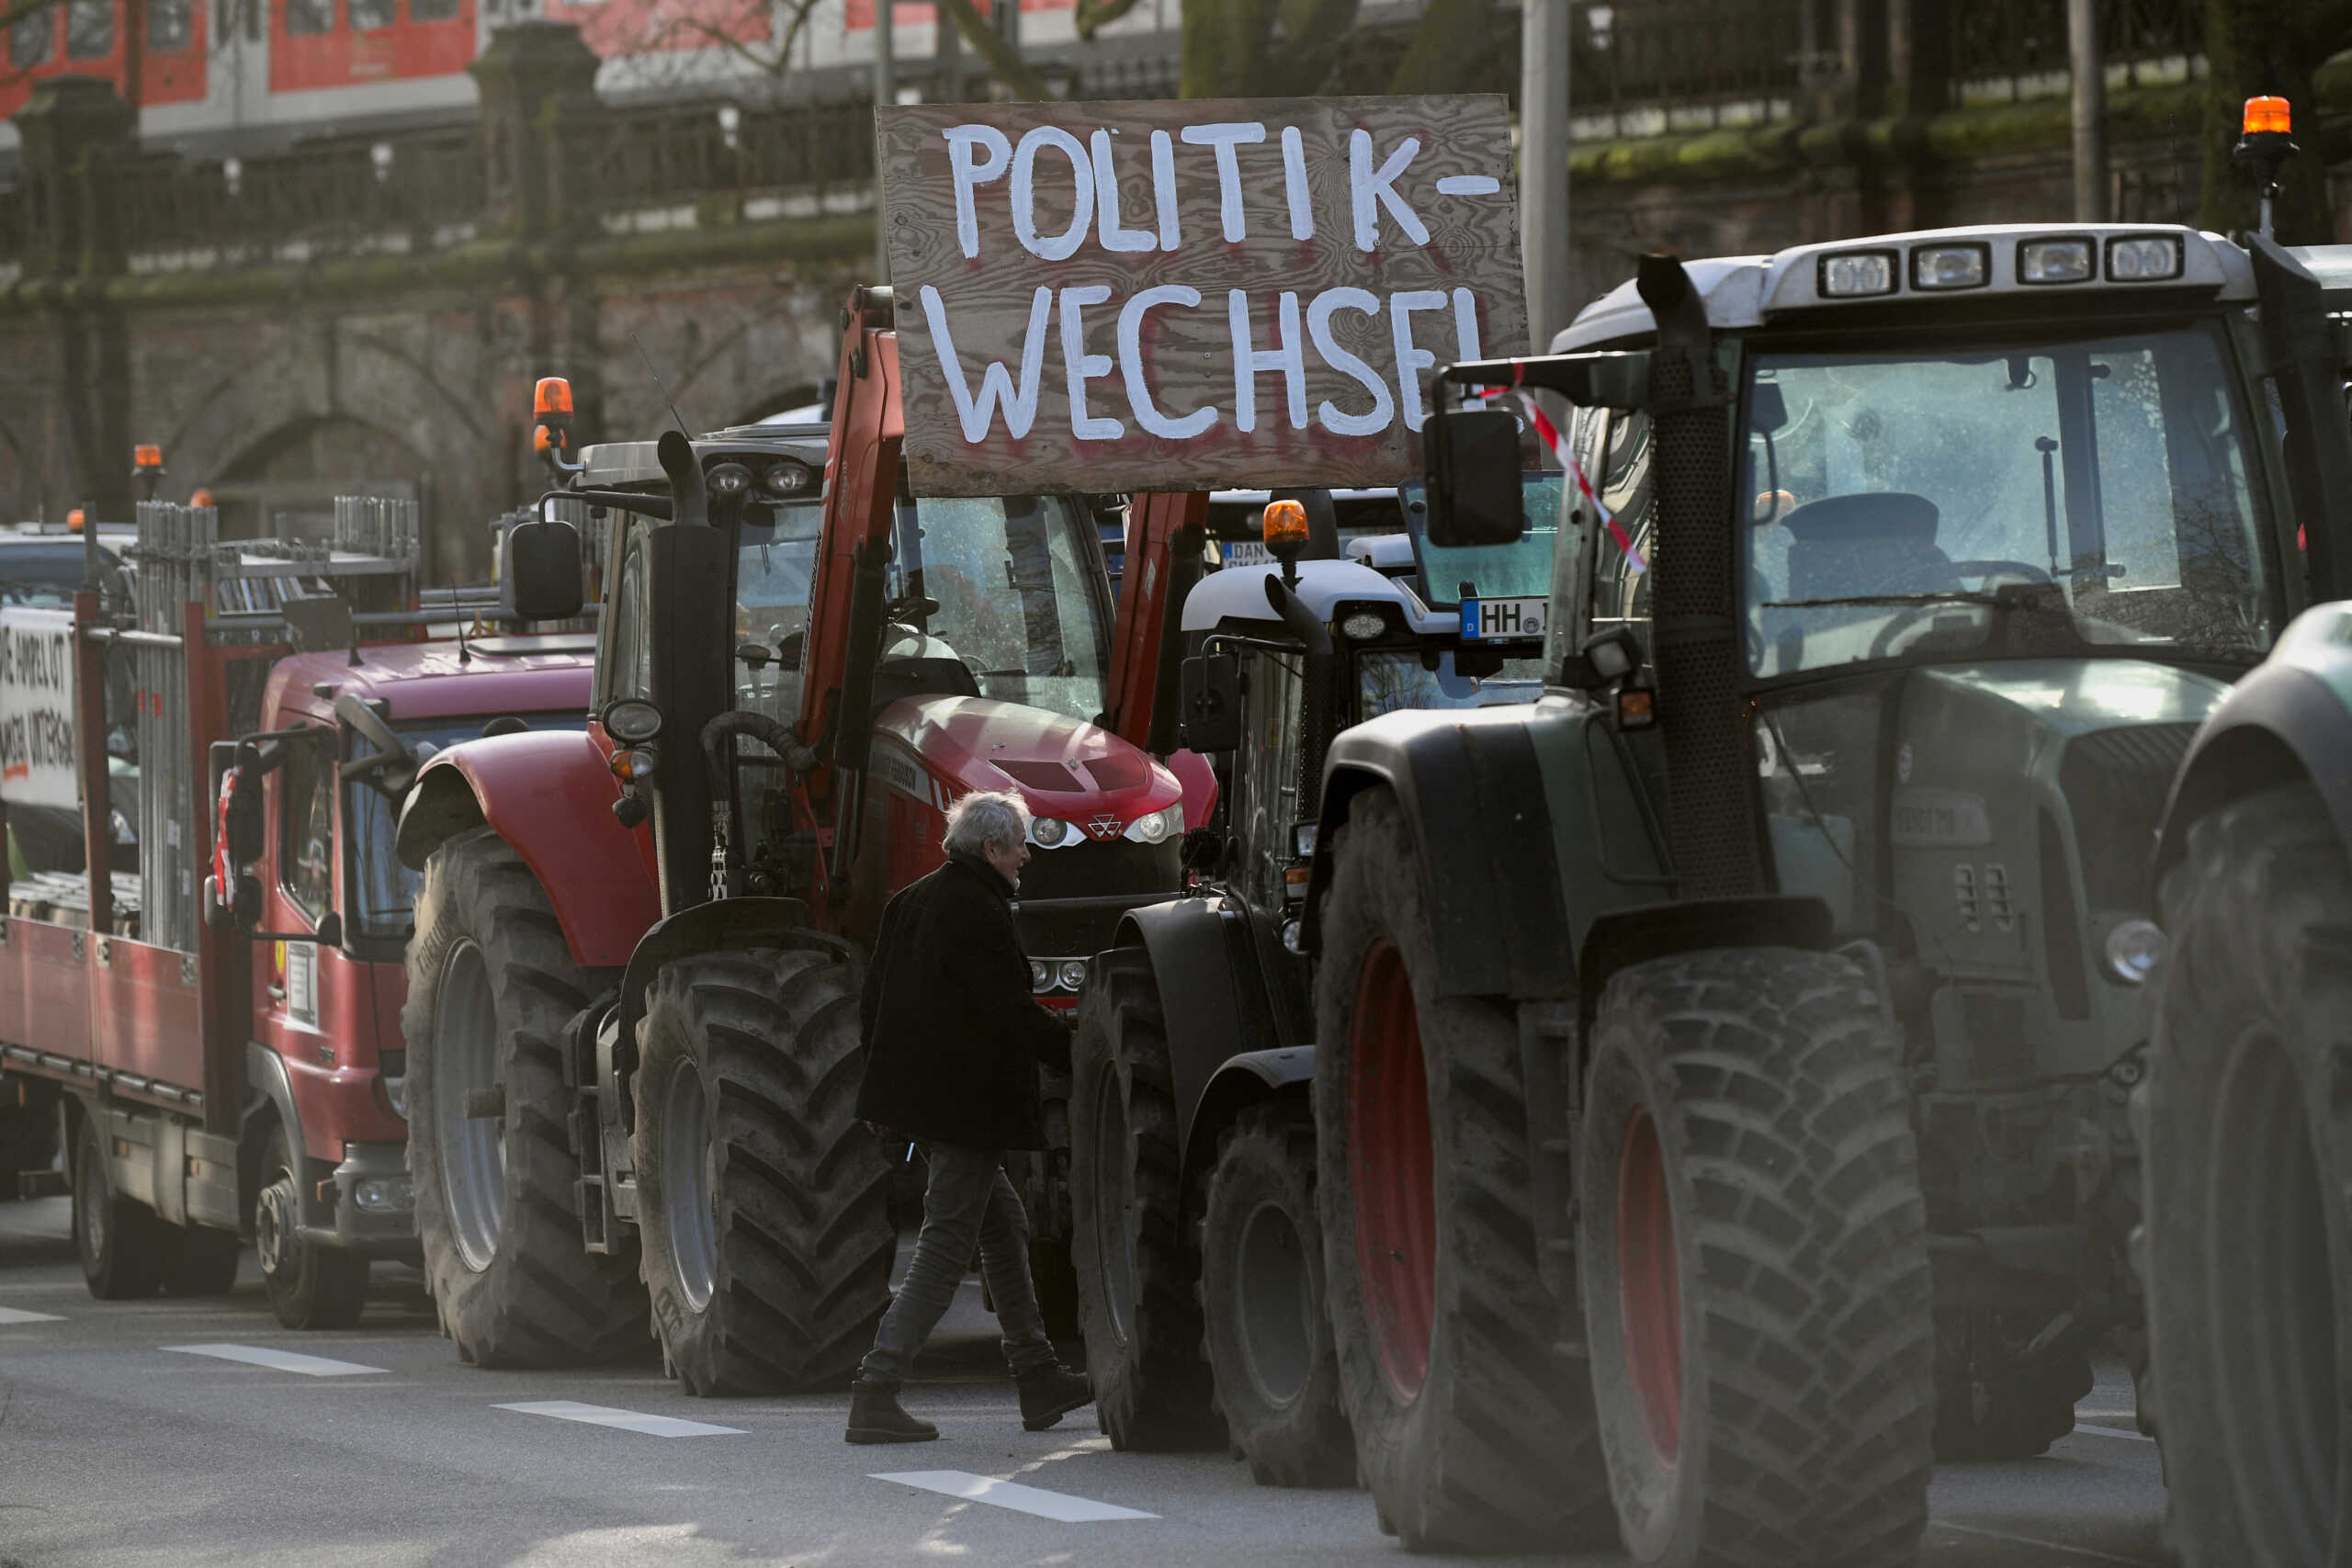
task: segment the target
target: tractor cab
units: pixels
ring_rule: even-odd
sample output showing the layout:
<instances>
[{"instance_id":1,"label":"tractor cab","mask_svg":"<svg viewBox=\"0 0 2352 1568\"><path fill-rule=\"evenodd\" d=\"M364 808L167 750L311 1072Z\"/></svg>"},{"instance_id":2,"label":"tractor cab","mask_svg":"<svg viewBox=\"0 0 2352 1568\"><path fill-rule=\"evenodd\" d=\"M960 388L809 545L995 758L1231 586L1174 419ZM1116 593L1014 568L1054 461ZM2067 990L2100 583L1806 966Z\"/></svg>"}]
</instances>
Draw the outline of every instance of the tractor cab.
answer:
<instances>
[{"instance_id":1,"label":"tractor cab","mask_svg":"<svg viewBox=\"0 0 2352 1568\"><path fill-rule=\"evenodd\" d=\"M944 810L956 795L979 789L1020 793L1035 819L1018 918L1047 978L1040 997L1068 1006L1085 957L1121 896L1157 897L1178 885L1177 842L1184 831L1182 786L1162 764L1092 722L1106 705L1112 603L1094 519L1080 496L894 497L879 543L844 586L873 594L871 620L849 607L847 647L829 678L844 688L863 676L862 726L837 707L799 760L763 732L789 732L809 703L808 635L821 576L831 432L822 425L764 424L707 434L692 442L713 533L701 570L726 574L729 621L699 610L664 629L652 601L671 565L676 518L609 507L614 581L596 701L600 716L618 704L650 704L662 715L662 736L636 750L709 749L695 734L724 712L766 721L735 729L725 792L744 892L807 897L820 881L846 935L869 939L889 894L941 863ZM672 491L656 442L625 442L583 448L572 494ZM795 779L855 727L864 756L831 803L842 815L795 803ZM700 880L711 852L708 839L663 852L676 877ZM673 711L701 716L673 739L667 718ZM711 689L699 698L686 682L698 670ZM726 658L725 688L707 680Z\"/></svg>"}]
</instances>

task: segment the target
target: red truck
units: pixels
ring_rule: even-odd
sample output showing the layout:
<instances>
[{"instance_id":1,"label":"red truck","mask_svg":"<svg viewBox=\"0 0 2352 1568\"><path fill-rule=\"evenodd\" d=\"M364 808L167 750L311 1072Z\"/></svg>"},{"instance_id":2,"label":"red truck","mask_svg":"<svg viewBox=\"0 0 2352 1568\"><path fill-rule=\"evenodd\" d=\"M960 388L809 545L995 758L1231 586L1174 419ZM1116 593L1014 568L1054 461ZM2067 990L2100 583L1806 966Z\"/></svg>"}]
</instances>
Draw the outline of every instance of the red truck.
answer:
<instances>
[{"instance_id":1,"label":"red truck","mask_svg":"<svg viewBox=\"0 0 2352 1568\"><path fill-rule=\"evenodd\" d=\"M418 1256L406 1171L402 965L415 877L391 853L397 795L435 750L486 733L583 725L594 664L592 637L557 635L420 642L413 503L346 506L331 546L217 541L210 510L143 503L128 581L76 595L71 612L0 612L0 808L26 815L47 769L51 799L80 800L85 865L123 865L122 840L135 840L138 871L96 877L19 869L0 937L0 1166L41 1164L60 1146L74 1195L74 1235L90 1289L100 1299L224 1292L233 1283L243 1236L254 1240L273 1311L292 1328L348 1325L361 1310L371 1259Z\"/></svg>"}]
</instances>

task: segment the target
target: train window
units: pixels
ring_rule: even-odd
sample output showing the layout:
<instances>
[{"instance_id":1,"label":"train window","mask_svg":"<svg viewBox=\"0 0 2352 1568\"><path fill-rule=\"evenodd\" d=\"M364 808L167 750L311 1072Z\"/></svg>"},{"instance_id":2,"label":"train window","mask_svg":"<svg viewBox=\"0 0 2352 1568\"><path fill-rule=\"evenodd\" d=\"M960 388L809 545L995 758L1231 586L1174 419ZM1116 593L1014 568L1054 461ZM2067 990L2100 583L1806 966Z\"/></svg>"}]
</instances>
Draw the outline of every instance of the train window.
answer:
<instances>
[{"instance_id":1,"label":"train window","mask_svg":"<svg viewBox=\"0 0 2352 1568\"><path fill-rule=\"evenodd\" d=\"M186 51L192 41L191 0L148 0L145 47L154 53L175 53Z\"/></svg>"},{"instance_id":2,"label":"train window","mask_svg":"<svg viewBox=\"0 0 2352 1568\"><path fill-rule=\"evenodd\" d=\"M379 30L391 25L396 18L398 0L346 0L349 24L355 31Z\"/></svg>"},{"instance_id":3,"label":"train window","mask_svg":"<svg viewBox=\"0 0 2352 1568\"><path fill-rule=\"evenodd\" d=\"M331 32L335 26L335 0L285 0L284 13L286 31L290 36L310 36Z\"/></svg>"},{"instance_id":4,"label":"train window","mask_svg":"<svg viewBox=\"0 0 2352 1568\"><path fill-rule=\"evenodd\" d=\"M24 70L45 63L51 58L54 41L55 19L51 12L44 10L14 23L10 29L9 60L12 69Z\"/></svg>"},{"instance_id":5,"label":"train window","mask_svg":"<svg viewBox=\"0 0 2352 1568\"><path fill-rule=\"evenodd\" d=\"M101 59L112 55L115 46L115 0L69 0L67 7L67 54L72 59Z\"/></svg>"},{"instance_id":6,"label":"train window","mask_svg":"<svg viewBox=\"0 0 2352 1568\"><path fill-rule=\"evenodd\" d=\"M461 0L410 0L409 14L412 20L417 22L454 20L460 15Z\"/></svg>"}]
</instances>

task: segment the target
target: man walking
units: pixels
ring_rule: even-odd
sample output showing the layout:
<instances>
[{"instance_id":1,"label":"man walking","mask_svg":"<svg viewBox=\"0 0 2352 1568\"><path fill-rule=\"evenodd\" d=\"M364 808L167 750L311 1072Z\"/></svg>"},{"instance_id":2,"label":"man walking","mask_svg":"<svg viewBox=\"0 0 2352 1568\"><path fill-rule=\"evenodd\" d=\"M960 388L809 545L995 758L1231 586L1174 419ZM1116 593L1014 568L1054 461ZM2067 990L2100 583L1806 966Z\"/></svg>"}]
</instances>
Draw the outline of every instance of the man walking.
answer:
<instances>
[{"instance_id":1,"label":"man walking","mask_svg":"<svg viewBox=\"0 0 2352 1568\"><path fill-rule=\"evenodd\" d=\"M861 1004L867 1059L857 1107L859 1117L924 1144L929 1170L922 1224L910 1263L854 1384L846 1440L856 1444L935 1439L938 1428L906 1414L897 1399L907 1369L953 1299L977 1242L1027 1430L1043 1430L1092 1400L1087 1378L1060 1365L1044 1326L1028 1269L1028 1218L1002 1165L1006 1151L1042 1147L1035 1066L1069 1062L1069 1032L1034 1001L1028 961L1020 945L1010 906L1028 851L1029 812L1015 794L974 793L956 799L947 815L944 865L899 891L886 907Z\"/></svg>"}]
</instances>

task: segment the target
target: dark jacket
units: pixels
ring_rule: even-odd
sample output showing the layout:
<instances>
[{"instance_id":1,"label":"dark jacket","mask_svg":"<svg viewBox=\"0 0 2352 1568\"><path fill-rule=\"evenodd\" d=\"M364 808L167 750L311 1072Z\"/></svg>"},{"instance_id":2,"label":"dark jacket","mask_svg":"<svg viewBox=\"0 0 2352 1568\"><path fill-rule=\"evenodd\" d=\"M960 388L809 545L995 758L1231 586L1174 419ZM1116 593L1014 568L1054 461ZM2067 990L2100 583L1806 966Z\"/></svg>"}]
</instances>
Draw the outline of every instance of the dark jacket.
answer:
<instances>
[{"instance_id":1,"label":"dark jacket","mask_svg":"<svg viewBox=\"0 0 2352 1568\"><path fill-rule=\"evenodd\" d=\"M1010 905L1012 886L985 861L959 856L894 895L885 908L861 1002L866 1064L856 1114L904 1135L969 1147L1034 1149L1043 1145L1037 1094L1037 1064L1067 1065L1068 1030L1034 1001L1029 964L1019 942Z\"/></svg>"}]
</instances>

